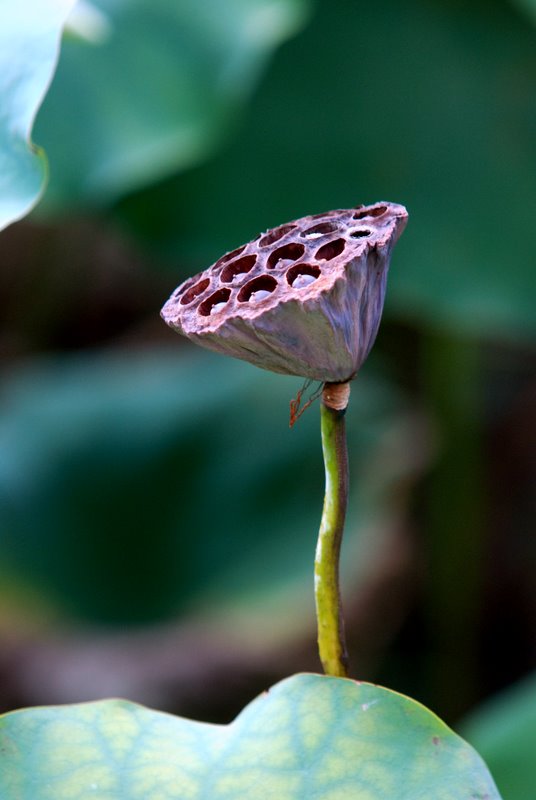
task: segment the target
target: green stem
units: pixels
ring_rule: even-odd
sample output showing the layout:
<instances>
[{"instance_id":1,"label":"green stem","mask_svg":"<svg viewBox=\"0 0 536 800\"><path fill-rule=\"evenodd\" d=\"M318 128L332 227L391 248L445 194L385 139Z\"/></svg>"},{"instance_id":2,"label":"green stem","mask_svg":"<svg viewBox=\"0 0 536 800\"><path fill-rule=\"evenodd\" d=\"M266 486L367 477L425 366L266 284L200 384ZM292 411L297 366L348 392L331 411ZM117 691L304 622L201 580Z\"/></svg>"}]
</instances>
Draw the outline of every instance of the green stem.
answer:
<instances>
[{"instance_id":1,"label":"green stem","mask_svg":"<svg viewBox=\"0 0 536 800\"><path fill-rule=\"evenodd\" d=\"M339 557L347 505L348 487L348 462L345 427L344 410L337 410L327 404L326 392L330 385L325 386L321 408L321 432L326 481L324 503L315 560L315 596L318 631L318 644L320 658L325 674L344 677L348 675L348 661L345 642L339 583Z\"/></svg>"}]
</instances>

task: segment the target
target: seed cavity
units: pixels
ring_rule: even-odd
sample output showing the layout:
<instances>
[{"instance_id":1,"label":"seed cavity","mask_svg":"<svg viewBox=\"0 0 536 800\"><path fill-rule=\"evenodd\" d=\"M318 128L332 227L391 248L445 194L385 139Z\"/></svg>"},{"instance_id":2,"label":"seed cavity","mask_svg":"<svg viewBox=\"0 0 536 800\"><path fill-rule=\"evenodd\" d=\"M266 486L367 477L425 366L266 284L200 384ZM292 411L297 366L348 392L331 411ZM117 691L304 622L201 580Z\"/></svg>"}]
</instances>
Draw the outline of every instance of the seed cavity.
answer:
<instances>
[{"instance_id":1,"label":"seed cavity","mask_svg":"<svg viewBox=\"0 0 536 800\"><path fill-rule=\"evenodd\" d=\"M367 236L371 235L371 231L367 229L359 229L361 230L356 230L351 233L350 236L355 239L367 237Z\"/></svg>"},{"instance_id":2,"label":"seed cavity","mask_svg":"<svg viewBox=\"0 0 536 800\"><path fill-rule=\"evenodd\" d=\"M287 281L293 289L301 289L306 287L318 279L321 273L319 268L316 266L308 264L296 264L287 271L286 276Z\"/></svg>"},{"instance_id":3,"label":"seed cavity","mask_svg":"<svg viewBox=\"0 0 536 800\"><path fill-rule=\"evenodd\" d=\"M296 228L296 225L292 224L286 224L267 231L265 235L260 239L259 244L262 247L272 244L278 241L284 236L288 233Z\"/></svg>"},{"instance_id":4,"label":"seed cavity","mask_svg":"<svg viewBox=\"0 0 536 800\"><path fill-rule=\"evenodd\" d=\"M262 275L253 279L243 286L240 291L237 298L239 302L245 302L252 301L257 303L271 295L277 287L277 281L273 276L267 275Z\"/></svg>"},{"instance_id":5,"label":"seed cavity","mask_svg":"<svg viewBox=\"0 0 536 800\"><path fill-rule=\"evenodd\" d=\"M196 283L185 291L181 296L180 303L183 305L190 303L197 297L204 292L209 285L211 281L207 278L206 278Z\"/></svg>"},{"instance_id":6,"label":"seed cavity","mask_svg":"<svg viewBox=\"0 0 536 800\"><path fill-rule=\"evenodd\" d=\"M216 270L220 267L238 256L243 252L247 245L242 245L242 246L222 256L214 265L213 269Z\"/></svg>"},{"instance_id":7,"label":"seed cavity","mask_svg":"<svg viewBox=\"0 0 536 800\"><path fill-rule=\"evenodd\" d=\"M337 239L324 245L316 252L315 257L318 260L330 260L341 254L345 247L345 241L342 239Z\"/></svg>"},{"instance_id":8,"label":"seed cavity","mask_svg":"<svg viewBox=\"0 0 536 800\"><path fill-rule=\"evenodd\" d=\"M331 222L324 222L313 226L307 229L300 234L307 239L313 239L329 233L332 233L338 230L338 224Z\"/></svg>"},{"instance_id":9,"label":"seed cavity","mask_svg":"<svg viewBox=\"0 0 536 800\"><path fill-rule=\"evenodd\" d=\"M256 262L257 256L253 254L253 255L244 256L226 265L222 270L220 278L223 283L231 283L236 277L247 273L252 269Z\"/></svg>"},{"instance_id":10,"label":"seed cavity","mask_svg":"<svg viewBox=\"0 0 536 800\"><path fill-rule=\"evenodd\" d=\"M289 243L289 244L281 246L271 253L268 259L267 264L268 269L273 269L279 261L295 261L303 255L305 248L303 244L297 243Z\"/></svg>"},{"instance_id":11,"label":"seed cavity","mask_svg":"<svg viewBox=\"0 0 536 800\"><path fill-rule=\"evenodd\" d=\"M376 218L383 215L387 210L387 206L380 206L370 209L366 209L359 210L353 215L353 219L361 219L367 217L371 217Z\"/></svg>"},{"instance_id":12,"label":"seed cavity","mask_svg":"<svg viewBox=\"0 0 536 800\"><path fill-rule=\"evenodd\" d=\"M232 291L228 288L222 288L214 293L200 304L198 311L202 316L211 316L221 312L226 306Z\"/></svg>"}]
</instances>

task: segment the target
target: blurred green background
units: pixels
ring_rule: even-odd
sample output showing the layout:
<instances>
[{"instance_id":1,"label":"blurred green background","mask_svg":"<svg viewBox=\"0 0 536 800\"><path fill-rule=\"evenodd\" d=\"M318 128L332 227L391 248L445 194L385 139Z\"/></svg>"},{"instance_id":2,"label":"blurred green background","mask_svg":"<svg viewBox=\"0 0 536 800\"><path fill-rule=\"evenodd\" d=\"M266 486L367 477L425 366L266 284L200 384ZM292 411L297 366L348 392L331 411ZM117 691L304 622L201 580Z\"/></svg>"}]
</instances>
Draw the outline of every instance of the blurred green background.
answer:
<instances>
[{"instance_id":1,"label":"blurred green background","mask_svg":"<svg viewBox=\"0 0 536 800\"><path fill-rule=\"evenodd\" d=\"M74 701L114 694L211 721L230 719L251 696L289 672L317 669L311 567L324 488L316 406L288 431L288 403L302 383L204 352L167 330L157 313L176 284L266 228L306 214L385 199L406 204L411 220L394 253L384 319L375 348L354 385L348 415L352 498L343 557L345 607L354 675L412 694L469 736L489 760L506 800L534 797L536 717L533 671L536 665L536 542L534 537L536 276L536 30L531 2L416 0L370 4L341 0L101 0L77 5L64 35L58 71L36 121L33 137L49 154L50 187L34 214L0 234L3 376L0 403L1 707ZM525 683L480 712L475 707L523 678Z\"/></svg>"}]
</instances>

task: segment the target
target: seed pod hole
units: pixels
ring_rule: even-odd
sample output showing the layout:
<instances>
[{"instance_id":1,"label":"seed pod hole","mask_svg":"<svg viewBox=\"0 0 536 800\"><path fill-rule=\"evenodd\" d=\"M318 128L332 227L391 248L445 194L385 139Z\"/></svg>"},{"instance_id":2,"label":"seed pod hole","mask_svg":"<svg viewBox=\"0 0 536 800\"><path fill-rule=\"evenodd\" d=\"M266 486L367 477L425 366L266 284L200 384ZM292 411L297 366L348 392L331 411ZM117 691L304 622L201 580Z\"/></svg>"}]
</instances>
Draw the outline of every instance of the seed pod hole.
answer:
<instances>
[{"instance_id":1,"label":"seed pod hole","mask_svg":"<svg viewBox=\"0 0 536 800\"><path fill-rule=\"evenodd\" d=\"M181 296L185 292L188 287L189 282L185 282L185 283L181 285L177 288L173 294L173 298L178 302Z\"/></svg>"},{"instance_id":2,"label":"seed pod hole","mask_svg":"<svg viewBox=\"0 0 536 800\"><path fill-rule=\"evenodd\" d=\"M253 279L243 286L238 295L238 302L245 302L251 301L257 303L269 296L277 287L277 282L274 277L267 275L262 275Z\"/></svg>"},{"instance_id":3,"label":"seed pod hole","mask_svg":"<svg viewBox=\"0 0 536 800\"><path fill-rule=\"evenodd\" d=\"M289 243L289 244L281 246L271 253L268 259L267 264L268 269L273 269L280 260L286 260L295 261L303 255L305 249L303 244L295 243Z\"/></svg>"},{"instance_id":4,"label":"seed pod hole","mask_svg":"<svg viewBox=\"0 0 536 800\"><path fill-rule=\"evenodd\" d=\"M214 265L213 269L215 270L238 256L243 252L247 245L242 245L242 246L222 256Z\"/></svg>"},{"instance_id":5,"label":"seed pod hole","mask_svg":"<svg viewBox=\"0 0 536 800\"><path fill-rule=\"evenodd\" d=\"M313 226L307 229L300 234L307 239L312 239L316 238L325 234L334 232L338 230L337 224L332 222L324 222Z\"/></svg>"},{"instance_id":6,"label":"seed pod hole","mask_svg":"<svg viewBox=\"0 0 536 800\"><path fill-rule=\"evenodd\" d=\"M183 306L191 302L197 297L204 292L209 285L210 281L207 277L187 289L181 297L180 302Z\"/></svg>"},{"instance_id":7,"label":"seed pod hole","mask_svg":"<svg viewBox=\"0 0 536 800\"><path fill-rule=\"evenodd\" d=\"M350 234L351 238L355 239L362 238L369 236L371 233L371 231L367 229L359 229L361 230L356 230L354 231Z\"/></svg>"},{"instance_id":8,"label":"seed pod hole","mask_svg":"<svg viewBox=\"0 0 536 800\"><path fill-rule=\"evenodd\" d=\"M223 269L220 278L222 282L229 283L233 281L236 276L248 273L256 263L256 255L248 255L241 258L228 264Z\"/></svg>"},{"instance_id":9,"label":"seed pod hole","mask_svg":"<svg viewBox=\"0 0 536 800\"><path fill-rule=\"evenodd\" d=\"M380 206L370 209L366 209L359 210L353 215L353 219L361 219L367 217L371 217L375 218L381 216L386 212L387 208L386 206Z\"/></svg>"},{"instance_id":10,"label":"seed pod hole","mask_svg":"<svg viewBox=\"0 0 536 800\"><path fill-rule=\"evenodd\" d=\"M231 292L229 288L223 288L214 293L200 304L198 311L202 316L208 316L216 314L223 310L229 299Z\"/></svg>"},{"instance_id":11,"label":"seed pod hole","mask_svg":"<svg viewBox=\"0 0 536 800\"><path fill-rule=\"evenodd\" d=\"M345 247L345 241L342 239L337 239L324 245L316 252L315 257L318 260L330 260L341 254Z\"/></svg>"},{"instance_id":12,"label":"seed pod hole","mask_svg":"<svg viewBox=\"0 0 536 800\"><path fill-rule=\"evenodd\" d=\"M286 224L270 230L259 240L259 245L263 247L268 245L273 244L278 241L284 236L288 233L296 228L296 225L292 224Z\"/></svg>"},{"instance_id":13,"label":"seed pod hole","mask_svg":"<svg viewBox=\"0 0 536 800\"><path fill-rule=\"evenodd\" d=\"M287 271L286 276L287 281L293 289L302 289L314 282L320 275L320 269L316 266L308 264L296 264Z\"/></svg>"}]
</instances>

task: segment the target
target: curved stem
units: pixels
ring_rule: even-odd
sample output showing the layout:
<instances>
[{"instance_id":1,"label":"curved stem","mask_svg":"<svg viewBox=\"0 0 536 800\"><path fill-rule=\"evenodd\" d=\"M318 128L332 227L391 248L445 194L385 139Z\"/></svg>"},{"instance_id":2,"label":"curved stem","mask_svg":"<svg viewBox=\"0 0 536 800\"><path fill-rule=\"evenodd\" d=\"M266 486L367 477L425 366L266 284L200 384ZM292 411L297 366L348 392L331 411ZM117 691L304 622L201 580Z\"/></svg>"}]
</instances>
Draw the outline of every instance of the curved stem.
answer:
<instances>
[{"instance_id":1,"label":"curved stem","mask_svg":"<svg viewBox=\"0 0 536 800\"><path fill-rule=\"evenodd\" d=\"M339 583L339 557L347 505L348 487L348 462L344 414L348 395L348 384L340 385L345 390L346 398L342 410L333 407L342 404L332 402L330 391L339 387L328 383L324 388L321 409L321 431L326 480L324 503L315 559L315 593L319 654L325 674L344 677L348 675L348 659L346 650Z\"/></svg>"}]
</instances>

